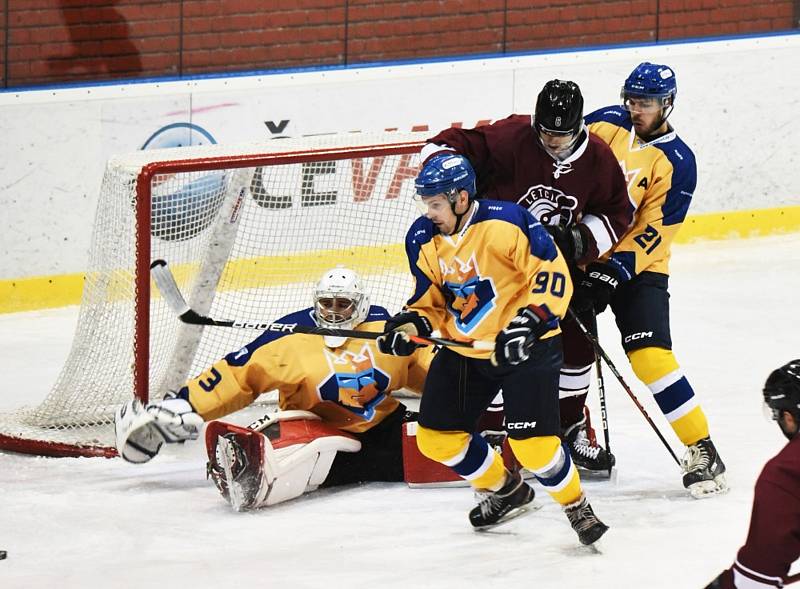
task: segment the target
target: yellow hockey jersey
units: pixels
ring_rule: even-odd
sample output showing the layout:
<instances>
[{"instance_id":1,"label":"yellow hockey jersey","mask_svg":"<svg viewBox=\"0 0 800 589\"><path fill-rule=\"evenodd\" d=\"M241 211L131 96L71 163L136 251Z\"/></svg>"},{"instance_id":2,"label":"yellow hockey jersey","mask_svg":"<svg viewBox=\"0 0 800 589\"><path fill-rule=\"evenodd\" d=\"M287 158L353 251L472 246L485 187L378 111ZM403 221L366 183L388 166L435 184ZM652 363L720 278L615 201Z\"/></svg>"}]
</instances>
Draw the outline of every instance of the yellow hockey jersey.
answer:
<instances>
[{"instance_id":1,"label":"yellow hockey jersey","mask_svg":"<svg viewBox=\"0 0 800 589\"><path fill-rule=\"evenodd\" d=\"M566 262L548 233L529 211L514 203L489 200L480 200L473 203L462 229L455 235L443 235L430 219L421 216L413 223L406 236L406 250L416 289L405 307L427 317L444 337L492 340L512 319L520 308L533 303L549 313L551 330L542 337L546 338L561 333L558 320L564 317L573 288ZM489 358L492 352L465 348L452 348L457 352L468 357Z\"/></svg>"},{"instance_id":2,"label":"yellow hockey jersey","mask_svg":"<svg viewBox=\"0 0 800 589\"><path fill-rule=\"evenodd\" d=\"M686 216L696 185L697 172L694 154L671 127L667 134L646 144L636 136L629 113L620 106L612 106L595 111L584 118L589 128L609 145L619 161L628 184L628 193L636 209L631 227L611 251L609 262L619 269L622 280L627 280L644 271L668 274L670 247Z\"/></svg>"},{"instance_id":3,"label":"yellow hockey jersey","mask_svg":"<svg viewBox=\"0 0 800 589\"><path fill-rule=\"evenodd\" d=\"M390 394L403 387L421 393L433 352L431 347L420 348L408 358L379 353L374 340L349 339L340 347L333 349L326 347L322 336L265 331L257 339L215 363L198 376L188 381L179 392L206 421L224 416L251 404L260 394L277 389L279 393L279 407L283 410L307 410L315 413L332 426L351 432L362 432L379 423L399 405ZM389 313L381 307L371 306L368 318L356 329L367 331L382 332ZM312 326L316 325L312 309L308 308L279 319L278 323L295 323Z\"/></svg>"}]
</instances>

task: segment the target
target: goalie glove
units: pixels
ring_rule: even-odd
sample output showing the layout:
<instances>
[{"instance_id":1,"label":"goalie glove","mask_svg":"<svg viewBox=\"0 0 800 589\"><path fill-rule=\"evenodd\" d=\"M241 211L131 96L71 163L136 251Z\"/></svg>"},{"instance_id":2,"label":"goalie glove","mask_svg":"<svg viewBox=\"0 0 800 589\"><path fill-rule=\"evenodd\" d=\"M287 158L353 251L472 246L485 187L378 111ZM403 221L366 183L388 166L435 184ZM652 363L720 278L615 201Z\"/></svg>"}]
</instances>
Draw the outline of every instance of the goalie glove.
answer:
<instances>
[{"instance_id":1,"label":"goalie glove","mask_svg":"<svg viewBox=\"0 0 800 589\"><path fill-rule=\"evenodd\" d=\"M144 405L137 399L128 402L118 409L115 415L116 449L122 458L131 463L141 463L148 462L157 454L164 443L174 443L197 439L204 419L195 412L189 402L182 398L173 397Z\"/></svg>"},{"instance_id":2,"label":"goalie glove","mask_svg":"<svg viewBox=\"0 0 800 589\"><path fill-rule=\"evenodd\" d=\"M553 328L552 322L554 318L543 308L536 305L531 305L519 309L516 315L511 321L497 336L495 340L495 349L491 359L493 366L515 366L524 362L530 358L530 350L539 338Z\"/></svg>"},{"instance_id":3,"label":"goalie glove","mask_svg":"<svg viewBox=\"0 0 800 589\"><path fill-rule=\"evenodd\" d=\"M409 356L422 345L411 341L408 335L416 335L426 337L430 336L432 332L432 327L428 319L412 311L401 313L387 320L384 327L384 334L377 339L377 344L380 351L385 354L401 356Z\"/></svg>"}]
</instances>

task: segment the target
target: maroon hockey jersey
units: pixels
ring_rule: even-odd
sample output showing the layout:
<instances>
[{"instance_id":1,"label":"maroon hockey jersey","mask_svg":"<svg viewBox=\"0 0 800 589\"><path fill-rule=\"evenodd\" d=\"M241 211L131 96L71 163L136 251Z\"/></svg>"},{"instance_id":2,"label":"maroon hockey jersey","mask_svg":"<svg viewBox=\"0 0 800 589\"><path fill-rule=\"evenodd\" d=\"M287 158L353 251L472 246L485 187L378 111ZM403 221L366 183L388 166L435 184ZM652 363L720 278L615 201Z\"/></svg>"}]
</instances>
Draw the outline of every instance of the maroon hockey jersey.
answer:
<instances>
[{"instance_id":1,"label":"maroon hockey jersey","mask_svg":"<svg viewBox=\"0 0 800 589\"><path fill-rule=\"evenodd\" d=\"M484 198L517 202L528 209L544 225L583 223L589 237L587 251L577 263L584 265L609 250L626 231L632 219L634 208L628 196L625 178L613 153L606 143L584 129L574 153L559 163L545 151L538 140L530 115L512 115L490 125L470 129L450 128L431 138L422 152L423 161L438 151L440 146L447 146L468 158L476 172L478 195Z\"/></svg>"},{"instance_id":2,"label":"maroon hockey jersey","mask_svg":"<svg viewBox=\"0 0 800 589\"><path fill-rule=\"evenodd\" d=\"M746 542L739 551L732 567L723 573L718 586L723 589L768 589L774 587L781 587L791 566L800 556L800 436L795 436L778 454L766 463L756 483L750 526Z\"/></svg>"}]
</instances>

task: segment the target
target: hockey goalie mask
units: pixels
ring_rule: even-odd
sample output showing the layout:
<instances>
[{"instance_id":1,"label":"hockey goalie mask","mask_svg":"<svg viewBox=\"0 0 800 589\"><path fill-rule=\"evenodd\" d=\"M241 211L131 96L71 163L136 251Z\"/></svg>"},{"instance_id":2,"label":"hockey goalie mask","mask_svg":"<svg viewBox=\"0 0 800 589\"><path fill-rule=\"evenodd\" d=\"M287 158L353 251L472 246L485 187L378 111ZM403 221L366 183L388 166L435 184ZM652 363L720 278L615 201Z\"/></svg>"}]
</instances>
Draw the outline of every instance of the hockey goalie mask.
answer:
<instances>
[{"instance_id":1,"label":"hockey goalie mask","mask_svg":"<svg viewBox=\"0 0 800 589\"><path fill-rule=\"evenodd\" d=\"M314 292L314 312L318 324L323 327L337 329L352 329L361 323L367 318L370 306L368 295L364 292L361 279L355 271L346 268L338 267L326 272L319 281ZM347 338L335 336L324 336L325 343L328 347L335 348L343 345Z\"/></svg>"}]
</instances>

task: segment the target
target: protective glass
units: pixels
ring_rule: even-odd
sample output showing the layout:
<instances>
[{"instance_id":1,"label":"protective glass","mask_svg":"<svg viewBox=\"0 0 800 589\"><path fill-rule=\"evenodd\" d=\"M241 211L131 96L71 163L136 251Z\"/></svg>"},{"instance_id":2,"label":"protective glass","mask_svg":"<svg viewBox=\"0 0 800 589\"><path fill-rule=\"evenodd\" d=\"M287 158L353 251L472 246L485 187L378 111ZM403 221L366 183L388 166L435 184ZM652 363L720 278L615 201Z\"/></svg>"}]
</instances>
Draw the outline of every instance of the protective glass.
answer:
<instances>
[{"instance_id":1,"label":"protective glass","mask_svg":"<svg viewBox=\"0 0 800 589\"><path fill-rule=\"evenodd\" d=\"M450 210L451 206L449 198L447 194L443 193L443 194L431 196L423 196L416 193L413 197L414 204L423 216L434 215L445 211ZM457 194L458 190L454 192Z\"/></svg>"},{"instance_id":2,"label":"protective glass","mask_svg":"<svg viewBox=\"0 0 800 589\"><path fill-rule=\"evenodd\" d=\"M551 146L561 148L569 147L575 140L575 133L571 132L563 133L540 129L539 134L541 140Z\"/></svg>"},{"instance_id":3,"label":"protective glass","mask_svg":"<svg viewBox=\"0 0 800 589\"><path fill-rule=\"evenodd\" d=\"M645 114L657 113L669 103L672 97L668 96L658 97L637 95L626 93L624 88L621 93L621 97L622 107L627 111Z\"/></svg>"},{"instance_id":4,"label":"protective glass","mask_svg":"<svg viewBox=\"0 0 800 589\"><path fill-rule=\"evenodd\" d=\"M539 128L538 133L539 138L545 150L555 157L562 158L568 157L572 152L578 137L577 133L570 132L564 133L551 131Z\"/></svg>"},{"instance_id":5,"label":"protective glass","mask_svg":"<svg viewBox=\"0 0 800 589\"><path fill-rule=\"evenodd\" d=\"M776 422L779 420L780 414L779 410L771 408L766 402L762 402L762 412L765 419Z\"/></svg>"}]
</instances>

